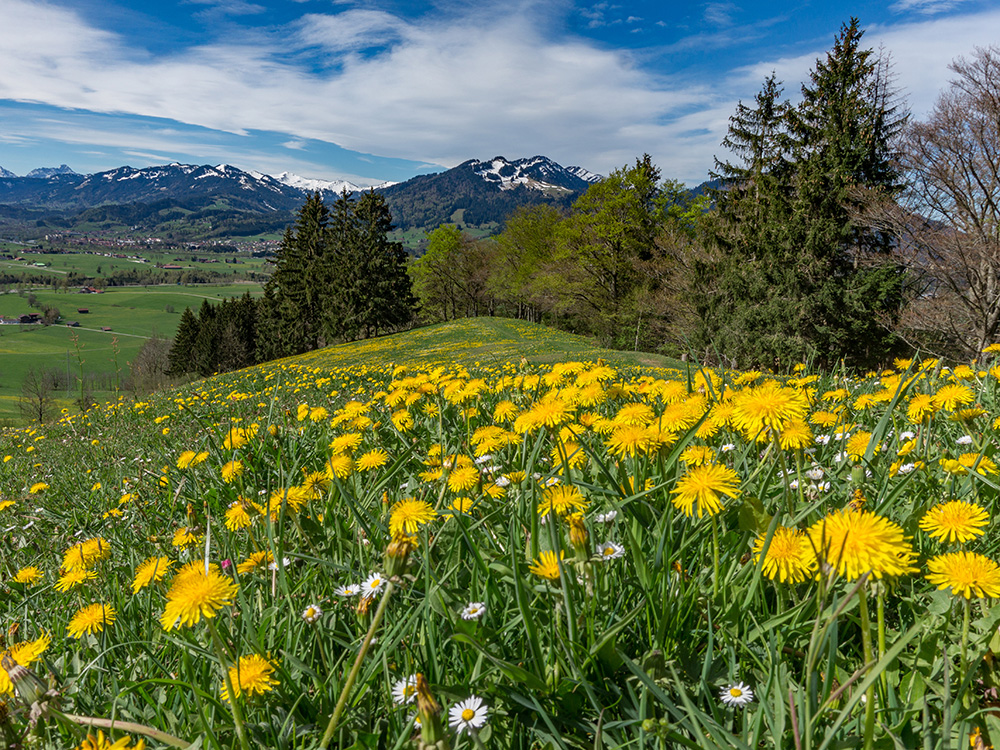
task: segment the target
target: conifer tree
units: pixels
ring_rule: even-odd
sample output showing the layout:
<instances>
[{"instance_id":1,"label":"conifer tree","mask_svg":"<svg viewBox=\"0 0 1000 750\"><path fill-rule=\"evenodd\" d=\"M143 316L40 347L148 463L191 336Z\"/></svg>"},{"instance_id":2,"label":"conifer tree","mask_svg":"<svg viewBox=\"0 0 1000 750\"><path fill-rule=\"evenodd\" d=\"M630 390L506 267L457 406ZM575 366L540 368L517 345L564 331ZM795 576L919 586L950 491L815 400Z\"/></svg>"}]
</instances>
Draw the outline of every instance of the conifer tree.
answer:
<instances>
[{"instance_id":1,"label":"conifer tree","mask_svg":"<svg viewBox=\"0 0 1000 750\"><path fill-rule=\"evenodd\" d=\"M198 319L188 306L182 314L174 340L168 354L169 369L167 374L177 377L194 371L193 357L195 344L200 328Z\"/></svg>"},{"instance_id":2,"label":"conifer tree","mask_svg":"<svg viewBox=\"0 0 1000 750\"><path fill-rule=\"evenodd\" d=\"M884 260L893 238L855 222L858 188L878 188L883 194L899 189L891 144L906 120L894 103L886 65L859 45L863 32L855 19L844 25L826 59L818 60L798 109L781 100L781 88L772 74L751 108L740 104L724 144L742 160L738 165L716 162L723 189L716 194L717 210L711 238L716 260L702 266L696 299L702 323L700 343L708 349L715 348L742 365L783 366L812 356L828 362L843 358L855 365L869 365L888 356L894 340L887 331L902 302L902 271Z\"/></svg>"}]
</instances>

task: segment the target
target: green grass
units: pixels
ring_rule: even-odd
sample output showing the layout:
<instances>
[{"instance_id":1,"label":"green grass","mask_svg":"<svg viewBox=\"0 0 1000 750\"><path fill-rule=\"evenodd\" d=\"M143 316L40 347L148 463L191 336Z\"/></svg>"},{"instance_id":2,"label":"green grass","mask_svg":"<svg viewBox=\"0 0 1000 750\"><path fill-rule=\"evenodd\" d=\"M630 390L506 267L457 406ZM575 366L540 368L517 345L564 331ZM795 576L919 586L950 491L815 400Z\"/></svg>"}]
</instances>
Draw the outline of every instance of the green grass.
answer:
<instances>
[{"instance_id":1,"label":"green grass","mask_svg":"<svg viewBox=\"0 0 1000 750\"><path fill-rule=\"evenodd\" d=\"M68 292L34 291L39 307L30 309L26 298L14 293L0 294L0 315L12 317L31 312L40 312L42 306L49 305L59 308L64 321L79 321L80 327L71 328L63 323L50 326L0 326L0 420L18 420L20 416L18 402L24 377L29 369L54 369L70 373L69 380L75 384L80 371L78 352L73 340L75 334L80 344L84 375L105 374L113 380L117 369L121 371L120 382L128 375L128 364L147 339L155 335L172 339L183 310L189 306L196 311L205 299L215 303L250 291L254 296L261 292L258 284L134 287L111 288L100 294L83 294L73 291ZM58 392L60 408L71 408L78 391L75 385L71 389ZM112 398L113 392L98 389L93 395L100 401ZM112 340L117 340L118 357L115 363ZM111 332L102 332L101 327L111 327ZM79 308L86 308L89 313L78 313ZM175 312L166 312L169 305Z\"/></svg>"},{"instance_id":2,"label":"green grass","mask_svg":"<svg viewBox=\"0 0 1000 750\"><path fill-rule=\"evenodd\" d=\"M697 371L594 348L586 340L511 321L478 318L324 350L196 382L137 402L123 400L49 426L0 432L1 621L8 626L4 648L48 681L56 695L41 723L29 719L41 710L9 697L8 745L76 749L86 734L71 716L117 725L111 737L147 735L151 748L418 748L413 712L422 711L424 748L715 750L968 747L974 729L988 743L1000 741L1000 718L991 708L1000 678L1000 580L998 392L999 369L943 368L937 362L897 362L894 371L851 377L807 370L793 377ZM439 727L473 695L489 708L477 735ZM418 673L445 713L403 702ZM144 561L163 557L160 583L138 576ZM83 564L93 576L68 588L67 568ZM379 594L367 602L340 587L365 583ZM737 685L755 695L738 708L726 704ZM234 704L221 697L227 679L244 690ZM949 525L963 531L961 542L934 534ZM108 618L82 619L93 604ZM462 616L476 602L481 617ZM927 578L943 568L944 583Z\"/></svg>"}]
</instances>

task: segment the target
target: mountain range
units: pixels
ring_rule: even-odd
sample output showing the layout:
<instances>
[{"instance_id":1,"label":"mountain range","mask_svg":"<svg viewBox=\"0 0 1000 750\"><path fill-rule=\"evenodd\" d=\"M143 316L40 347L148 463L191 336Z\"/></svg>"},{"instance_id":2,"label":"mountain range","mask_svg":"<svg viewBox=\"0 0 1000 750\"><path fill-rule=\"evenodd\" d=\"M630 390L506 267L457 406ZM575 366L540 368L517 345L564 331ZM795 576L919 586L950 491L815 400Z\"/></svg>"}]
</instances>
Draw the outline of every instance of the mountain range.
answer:
<instances>
[{"instance_id":1,"label":"mountain range","mask_svg":"<svg viewBox=\"0 0 1000 750\"><path fill-rule=\"evenodd\" d=\"M563 167L542 155L513 161L498 156L486 161L470 160L444 172L418 176L401 183L385 183L365 189L345 180L328 181L305 178L286 172L274 176L243 170L227 164L194 166L176 163L139 169L126 166L89 175L78 174L65 164L57 168L38 168L22 178L0 167L0 223L33 223L39 228L71 228L106 224L110 230L117 222L149 231L187 216L209 219L210 232L255 234L290 222L308 194L318 191L330 203L344 191L351 193L372 189L383 192L397 226L404 230L432 229L452 220L487 232L496 231L515 207L543 202L566 206L601 177L580 167Z\"/></svg>"}]
</instances>

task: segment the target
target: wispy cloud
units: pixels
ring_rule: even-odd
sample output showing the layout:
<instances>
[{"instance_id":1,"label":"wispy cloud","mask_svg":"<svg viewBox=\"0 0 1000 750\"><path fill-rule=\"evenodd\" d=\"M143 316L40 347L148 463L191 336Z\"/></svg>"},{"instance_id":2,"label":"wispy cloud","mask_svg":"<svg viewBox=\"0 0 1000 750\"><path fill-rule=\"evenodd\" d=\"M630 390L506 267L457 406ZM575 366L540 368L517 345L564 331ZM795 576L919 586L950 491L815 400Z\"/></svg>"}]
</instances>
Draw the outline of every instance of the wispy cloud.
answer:
<instances>
[{"instance_id":1,"label":"wispy cloud","mask_svg":"<svg viewBox=\"0 0 1000 750\"><path fill-rule=\"evenodd\" d=\"M711 25L719 27L729 26L733 24L735 14L738 10L737 6L731 2L711 2L705 5L704 14L705 20Z\"/></svg>"},{"instance_id":2,"label":"wispy cloud","mask_svg":"<svg viewBox=\"0 0 1000 750\"><path fill-rule=\"evenodd\" d=\"M890 6L890 10L899 13L909 13L913 12L923 15L933 15L950 11L961 5L966 0L899 0Z\"/></svg>"}]
</instances>

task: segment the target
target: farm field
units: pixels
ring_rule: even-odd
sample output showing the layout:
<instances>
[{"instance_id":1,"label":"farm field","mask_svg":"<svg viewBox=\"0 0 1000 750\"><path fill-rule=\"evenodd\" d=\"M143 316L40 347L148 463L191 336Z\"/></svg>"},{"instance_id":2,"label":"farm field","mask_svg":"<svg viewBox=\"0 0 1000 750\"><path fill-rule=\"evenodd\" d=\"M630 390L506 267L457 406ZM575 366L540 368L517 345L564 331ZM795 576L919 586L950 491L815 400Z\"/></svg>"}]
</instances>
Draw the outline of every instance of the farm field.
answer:
<instances>
[{"instance_id":1,"label":"farm field","mask_svg":"<svg viewBox=\"0 0 1000 750\"><path fill-rule=\"evenodd\" d=\"M1000 644L997 424L999 367L905 360L869 374L715 372L664 359L595 350L586 340L515 321L476 318L324 350L189 384L142 401L108 404L43 428L8 430L0 436L0 528L4 528L0 608L6 628L0 686L8 701L7 742L87 749L87 732L126 747L301 748L932 748L986 747L1000 738L995 702Z\"/></svg>"},{"instance_id":2,"label":"farm field","mask_svg":"<svg viewBox=\"0 0 1000 750\"><path fill-rule=\"evenodd\" d=\"M78 292L33 291L38 307L28 307L27 297L14 293L0 294L0 315L9 318L41 310L46 305L60 309L63 322L51 326L21 325L0 326L0 420L20 418L18 402L24 377L30 368L68 372L70 387L59 394L68 408L78 393L76 377L80 374L79 358L83 358L84 375L106 374L112 383L119 368L122 382L128 373L128 363L146 340L154 335L172 338L183 310L189 306L196 311L205 299L213 302L250 292L255 295L260 294L260 286L255 284L224 285L125 287L111 288L100 294L82 294ZM111 390L98 390L93 393L100 402L113 397ZM66 322L79 322L79 327L67 327ZM73 336L80 344L79 357ZM118 348L116 366L114 346Z\"/></svg>"}]
</instances>

